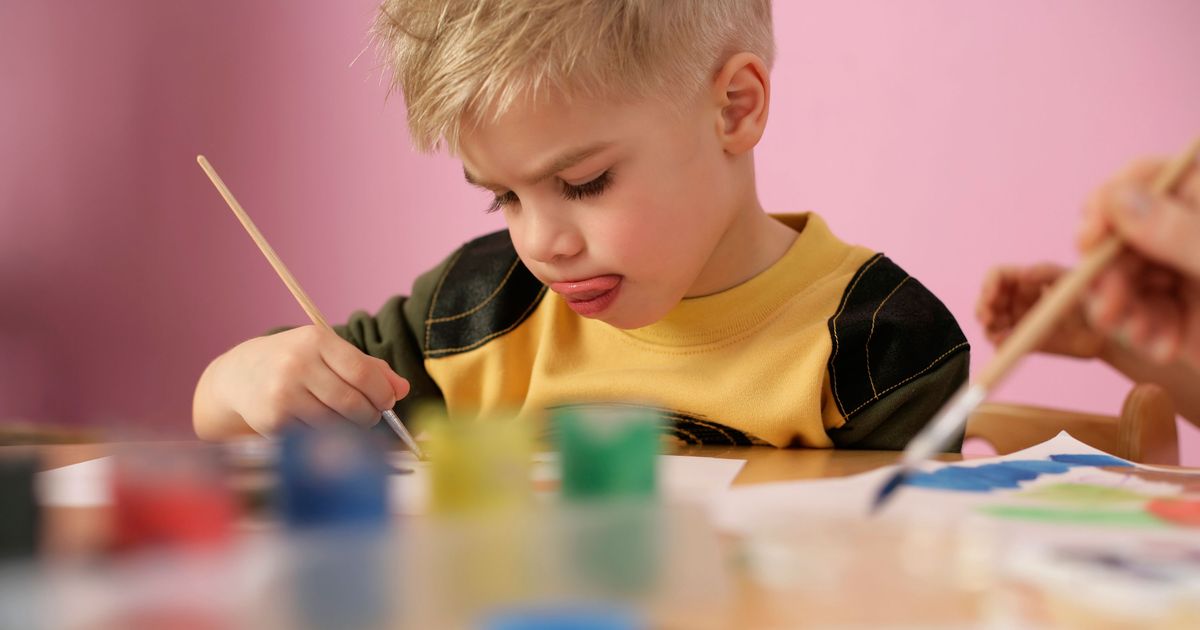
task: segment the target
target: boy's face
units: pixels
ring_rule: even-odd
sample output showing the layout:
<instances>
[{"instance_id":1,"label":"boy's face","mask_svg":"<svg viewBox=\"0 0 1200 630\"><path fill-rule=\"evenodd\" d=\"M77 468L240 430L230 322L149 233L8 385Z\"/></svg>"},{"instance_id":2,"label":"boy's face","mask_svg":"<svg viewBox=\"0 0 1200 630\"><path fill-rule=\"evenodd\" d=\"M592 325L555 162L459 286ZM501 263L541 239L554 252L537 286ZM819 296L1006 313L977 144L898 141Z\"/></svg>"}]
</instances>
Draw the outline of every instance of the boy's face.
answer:
<instances>
[{"instance_id":1,"label":"boy's face","mask_svg":"<svg viewBox=\"0 0 1200 630\"><path fill-rule=\"evenodd\" d=\"M569 105L559 102L513 108L495 123L477 126L462 137L460 152L468 181L490 190L497 197L492 209L503 212L518 255L534 275L566 300L575 312L624 329L645 326L661 319L683 298L718 291L721 244L745 201L745 184L738 185L716 134L719 116L701 103L682 113L654 101L619 105L578 99Z\"/></svg>"}]
</instances>

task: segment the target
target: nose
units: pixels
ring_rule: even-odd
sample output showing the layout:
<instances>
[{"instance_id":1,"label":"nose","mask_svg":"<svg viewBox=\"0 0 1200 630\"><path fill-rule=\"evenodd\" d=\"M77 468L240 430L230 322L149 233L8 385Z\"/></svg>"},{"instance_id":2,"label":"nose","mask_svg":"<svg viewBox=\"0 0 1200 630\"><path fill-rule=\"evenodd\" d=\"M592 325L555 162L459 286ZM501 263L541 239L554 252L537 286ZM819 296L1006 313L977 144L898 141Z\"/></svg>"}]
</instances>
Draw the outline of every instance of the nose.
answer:
<instances>
[{"instance_id":1,"label":"nose","mask_svg":"<svg viewBox=\"0 0 1200 630\"><path fill-rule=\"evenodd\" d=\"M522 208L522 219L519 226L509 225L515 241L525 256L541 263L551 263L566 260L582 252L584 248L584 239L579 229L566 215L566 209L560 208L547 211L533 211L527 206Z\"/></svg>"}]
</instances>

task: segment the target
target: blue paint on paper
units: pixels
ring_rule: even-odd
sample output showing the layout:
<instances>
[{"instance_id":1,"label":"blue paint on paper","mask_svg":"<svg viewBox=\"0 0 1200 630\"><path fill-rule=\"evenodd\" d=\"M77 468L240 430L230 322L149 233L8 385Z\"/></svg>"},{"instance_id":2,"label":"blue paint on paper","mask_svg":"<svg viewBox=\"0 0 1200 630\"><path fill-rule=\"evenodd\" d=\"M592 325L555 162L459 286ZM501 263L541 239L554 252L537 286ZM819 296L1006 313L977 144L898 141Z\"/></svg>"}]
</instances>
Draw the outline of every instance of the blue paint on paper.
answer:
<instances>
[{"instance_id":1,"label":"blue paint on paper","mask_svg":"<svg viewBox=\"0 0 1200 630\"><path fill-rule=\"evenodd\" d=\"M1131 464L1123 460L1109 455L1099 454L1066 454L1062 455L1050 455L1052 461L1078 466L1101 467L1131 467Z\"/></svg>"},{"instance_id":2,"label":"blue paint on paper","mask_svg":"<svg viewBox=\"0 0 1200 630\"><path fill-rule=\"evenodd\" d=\"M1062 474L1075 467L1131 466L1127 462L1108 455L1092 454L1069 454L1065 455L1051 455L1049 460L1014 460L974 466L946 466L934 471L920 471L911 474L904 483L912 486L932 489L982 493L1003 489L1018 489L1022 482L1034 480L1043 475Z\"/></svg>"},{"instance_id":3,"label":"blue paint on paper","mask_svg":"<svg viewBox=\"0 0 1200 630\"><path fill-rule=\"evenodd\" d=\"M1041 474L1036 471L1031 471L1026 468L1011 466L1004 463L994 463L975 467L972 469L974 473L992 481L996 484L1006 487L1017 487L1020 481L1025 481L1035 479Z\"/></svg>"},{"instance_id":4,"label":"blue paint on paper","mask_svg":"<svg viewBox=\"0 0 1200 630\"><path fill-rule=\"evenodd\" d=\"M969 492L988 492L992 490L992 485L982 478L973 474L966 468L947 467L931 472L916 472L909 476L904 483L911 486L934 489L964 491Z\"/></svg>"},{"instance_id":5,"label":"blue paint on paper","mask_svg":"<svg viewBox=\"0 0 1200 630\"><path fill-rule=\"evenodd\" d=\"M1020 468L1040 474L1060 474L1069 470L1073 466L1062 462L1043 460L1011 460L1003 463L1006 465Z\"/></svg>"}]
</instances>

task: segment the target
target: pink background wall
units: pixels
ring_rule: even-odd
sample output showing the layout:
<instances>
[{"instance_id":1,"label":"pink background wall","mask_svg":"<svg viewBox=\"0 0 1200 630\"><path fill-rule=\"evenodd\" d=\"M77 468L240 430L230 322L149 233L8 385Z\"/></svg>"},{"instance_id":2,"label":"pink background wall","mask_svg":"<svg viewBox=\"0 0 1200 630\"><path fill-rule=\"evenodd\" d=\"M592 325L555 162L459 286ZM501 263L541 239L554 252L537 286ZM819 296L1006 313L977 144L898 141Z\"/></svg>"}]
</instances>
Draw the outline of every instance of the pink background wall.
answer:
<instances>
[{"instance_id":1,"label":"pink background wall","mask_svg":"<svg viewBox=\"0 0 1200 630\"><path fill-rule=\"evenodd\" d=\"M385 100L381 73L370 51L357 61L375 2L277 2L114 0L102 3L16 0L0 3L0 419L19 418L139 431L187 432L193 381L212 355L275 324L303 321L301 313L195 165L195 153L207 154L330 319L342 320L355 308L373 309L461 242L502 224L480 212L488 200L465 186L454 160L417 155L408 148L400 99ZM978 283L987 268L1000 262L1073 261L1072 237L1081 201L1102 179L1136 155L1174 152L1200 131L1199 38L1200 4L1189 0L1138 2L1092 0L983 2L882 1L776 2L778 56L770 128L758 155L761 198L769 210L820 210L843 237L884 250L945 299L974 343L976 369L992 354L971 314ZM1129 384L1102 366L1039 357L1028 362L1001 394L1007 399L1105 412L1115 412ZM1181 426L1186 461L1200 466L1200 430Z\"/></svg>"}]
</instances>

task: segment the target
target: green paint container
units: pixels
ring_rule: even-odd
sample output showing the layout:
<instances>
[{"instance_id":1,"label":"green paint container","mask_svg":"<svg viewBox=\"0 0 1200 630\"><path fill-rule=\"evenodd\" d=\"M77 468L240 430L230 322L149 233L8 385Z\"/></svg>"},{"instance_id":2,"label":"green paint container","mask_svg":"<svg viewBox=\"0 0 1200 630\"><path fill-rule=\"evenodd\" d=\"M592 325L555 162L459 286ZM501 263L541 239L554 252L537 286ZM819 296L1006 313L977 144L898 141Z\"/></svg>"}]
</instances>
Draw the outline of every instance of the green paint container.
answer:
<instances>
[{"instance_id":1,"label":"green paint container","mask_svg":"<svg viewBox=\"0 0 1200 630\"><path fill-rule=\"evenodd\" d=\"M561 487L563 498L574 501L588 501L614 499L654 499L657 494L657 461L660 448L663 419L656 410L631 406L571 406L552 411L552 421L561 460Z\"/></svg>"}]
</instances>

